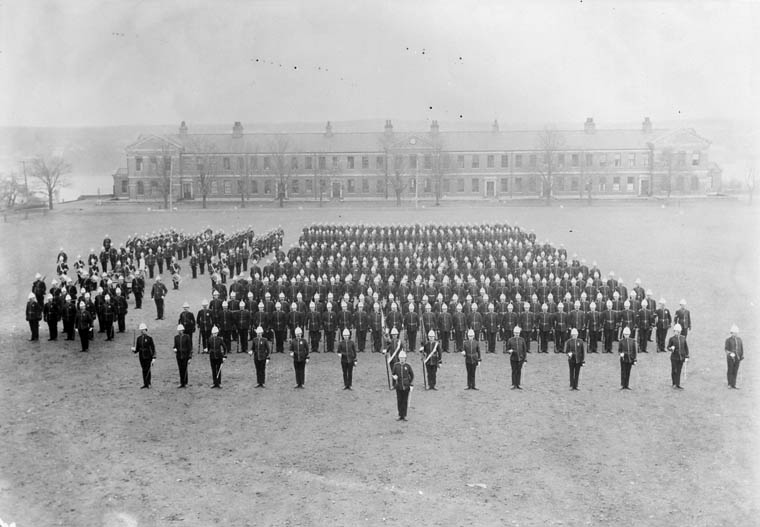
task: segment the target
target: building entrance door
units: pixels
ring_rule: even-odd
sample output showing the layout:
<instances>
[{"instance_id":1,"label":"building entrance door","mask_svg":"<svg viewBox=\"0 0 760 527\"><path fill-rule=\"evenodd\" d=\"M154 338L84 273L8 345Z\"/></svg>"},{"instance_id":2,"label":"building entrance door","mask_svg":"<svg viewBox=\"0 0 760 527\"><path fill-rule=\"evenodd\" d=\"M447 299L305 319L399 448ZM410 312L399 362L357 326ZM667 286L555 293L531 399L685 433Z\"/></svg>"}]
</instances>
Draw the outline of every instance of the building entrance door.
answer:
<instances>
[{"instance_id":1,"label":"building entrance door","mask_svg":"<svg viewBox=\"0 0 760 527\"><path fill-rule=\"evenodd\" d=\"M340 182L336 181L333 181L335 182L332 182L332 198L335 199L340 199L341 197L341 186Z\"/></svg>"},{"instance_id":2,"label":"building entrance door","mask_svg":"<svg viewBox=\"0 0 760 527\"><path fill-rule=\"evenodd\" d=\"M495 181L491 180L487 181L486 182L486 197L491 197L491 198L495 197Z\"/></svg>"},{"instance_id":3,"label":"building entrance door","mask_svg":"<svg viewBox=\"0 0 760 527\"><path fill-rule=\"evenodd\" d=\"M192 198L192 184L190 183L183 183L183 199L187 200L191 200Z\"/></svg>"},{"instance_id":4,"label":"building entrance door","mask_svg":"<svg viewBox=\"0 0 760 527\"><path fill-rule=\"evenodd\" d=\"M649 180L647 179L640 179L640 190L639 195L641 196L645 196L649 195Z\"/></svg>"}]
</instances>

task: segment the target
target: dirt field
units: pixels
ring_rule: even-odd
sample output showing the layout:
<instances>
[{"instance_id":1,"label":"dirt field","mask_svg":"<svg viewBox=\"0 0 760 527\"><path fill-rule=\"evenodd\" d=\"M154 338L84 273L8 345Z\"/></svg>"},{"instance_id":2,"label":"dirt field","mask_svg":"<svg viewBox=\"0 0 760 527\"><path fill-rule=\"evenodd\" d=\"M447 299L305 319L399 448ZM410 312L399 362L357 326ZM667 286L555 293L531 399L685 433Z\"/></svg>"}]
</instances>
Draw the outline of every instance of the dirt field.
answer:
<instances>
[{"instance_id":1,"label":"dirt field","mask_svg":"<svg viewBox=\"0 0 760 527\"><path fill-rule=\"evenodd\" d=\"M452 205L415 210L356 205L225 210L149 212L143 207L70 204L47 216L0 224L5 301L0 306L0 385L0 519L18 526L397 525L547 525L758 526L760 479L758 405L758 281L760 211L732 201L659 204L596 204L592 207L512 207ZM179 292L169 291L166 320L156 325L154 305L148 300L140 312L130 307L127 333L108 343L98 334L88 354L79 353L79 342L47 342L47 326L41 326L41 342L31 344L22 309L35 271L52 276L57 249L64 246L72 257L99 247L106 232L117 242L132 233L173 225L194 233L205 225L230 230L250 224L262 231L282 223L288 244L295 242L302 226L313 221L391 223L504 221L516 223L624 278L629 286L637 276L674 310L680 297L687 299L696 327L688 337L692 356L682 392L671 390L668 354L644 354L632 375L632 392L619 392L619 364L615 355L592 355L581 373L580 392L569 392L565 357L530 354L521 392L509 391L509 363L505 354L487 355L478 374L479 392L468 392L462 356L445 356L437 393L414 390L408 423L396 422L395 395L388 391L382 358L369 352L359 357L353 392L342 391L340 364L334 355L316 355L308 366L306 390L294 390L292 361L277 355L270 364L266 391L254 389L254 367L248 355L232 355L223 372L223 390L211 390L208 357L199 355L190 363L190 390L175 390L179 378L170 343L181 304L187 299L196 311L209 290L208 279L186 280ZM133 329L144 319L158 345L152 390L142 390L138 360L129 350ZM739 391L726 389L723 343L732 322L742 329L747 357L742 366ZM422 385L419 355L410 353L410 361Z\"/></svg>"}]
</instances>

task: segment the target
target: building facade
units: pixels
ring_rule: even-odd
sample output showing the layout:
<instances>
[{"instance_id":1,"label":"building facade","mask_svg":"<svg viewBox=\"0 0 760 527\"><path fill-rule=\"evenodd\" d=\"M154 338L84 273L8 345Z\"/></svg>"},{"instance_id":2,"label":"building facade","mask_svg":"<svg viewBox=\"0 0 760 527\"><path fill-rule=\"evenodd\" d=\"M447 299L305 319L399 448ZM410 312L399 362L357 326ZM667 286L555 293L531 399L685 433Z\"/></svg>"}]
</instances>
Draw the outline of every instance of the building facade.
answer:
<instances>
[{"instance_id":1,"label":"building facade","mask_svg":"<svg viewBox=\"0 0 760 527\"><path fill-rule=\"evenodd\" d=\"M488 131L442 132L435 120L426 132L396 132L390 120L380 132L339 133L328 123L322 133L244 133L242 123L236 122L229 134L191 133L183 121L177 134L141 136L126 148L127 166L114 173L114 197L135 200L162 200L171 193L171 200L272 200L280 198L295 200L350 199L512 199L528 197L599 196L645 196L679 194L702 194L720 189L720 170L708 160L710 142L691 129L657 130L647 117L639 129L617 130L598 130L590 117L579 130L500 131L496 121Z\"/></svg>"}]
</instances>

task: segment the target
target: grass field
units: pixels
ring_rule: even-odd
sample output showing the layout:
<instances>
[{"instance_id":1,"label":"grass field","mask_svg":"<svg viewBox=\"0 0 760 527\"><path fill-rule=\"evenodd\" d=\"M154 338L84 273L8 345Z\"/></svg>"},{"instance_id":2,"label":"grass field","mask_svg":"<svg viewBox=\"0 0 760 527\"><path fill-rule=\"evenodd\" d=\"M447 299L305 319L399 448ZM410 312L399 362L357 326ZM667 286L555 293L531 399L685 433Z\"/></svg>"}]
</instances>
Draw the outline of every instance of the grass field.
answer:
<instances>
[{"instance_id":1,"label":"grass field","mask_svg":"<svg viewBox=\"0 0 760 527\"><path fill-rule=\"evenodd\" d=\"M0 519L18 526L395 525L555 525L758 526L760 473L758 411L758 280L760 213L740 203L696 201L662 208L659 204L603 204L546 208L454 205L414 210L361 205L213 210L154 212L132 205L97 207L85 202L66 205L48 216L0 224L4 301L0 306L2 366L0 370ZM35 271L52 276L59 246L73 257L99 247L106 232L115 240L172 224L194 233L206 225L230 231L251 224L261 231L282 224L287 244L294 243L303 225L315 222L381 223L505 221L518 224L625 279L629 287L637 276L674 310L680 298L687 299L695 327L689 338L692 357L682 392L671 390L668 354L643 355L632 375L633 392L619 392L619 364L615 355L592 355L581 373L580 392L568 392L566 359L555 354L530 356L521 392L509 391L509 365L505 354L487 355L478 374L479 392L468 392L462 356L445 356L437 392L414 391L407 423L396 423L395 395L387 390L384 365L377 354L360 355L352 392L342 391L340 364L334 355L316 355L307 368L307 390L293 390L292 362L278 355L270 363L266 390L254 390L254 367L248 356L233 354L224 369L223 390L209 390L210 369L205 355L190 362L190 389L180 391L171 340L181 304L187 299L195 311L210 289L208 279L187 281L167 298L167 319L156 326L154 305L148 300L140 312L129 306L128 333L107 344L98 334L89 354L80 354L78 342L47 342L47 327L41 326L41 343L29 343L23 308ZM138 360L129 351L133 327L145 320L158 345L152 390L142 390ZM726 389L723 343L732 322L741 327L747 358L742 365L740 391ZM419 355L410 354L410 361L421 382Z\"/></svg>"}]
</instances>

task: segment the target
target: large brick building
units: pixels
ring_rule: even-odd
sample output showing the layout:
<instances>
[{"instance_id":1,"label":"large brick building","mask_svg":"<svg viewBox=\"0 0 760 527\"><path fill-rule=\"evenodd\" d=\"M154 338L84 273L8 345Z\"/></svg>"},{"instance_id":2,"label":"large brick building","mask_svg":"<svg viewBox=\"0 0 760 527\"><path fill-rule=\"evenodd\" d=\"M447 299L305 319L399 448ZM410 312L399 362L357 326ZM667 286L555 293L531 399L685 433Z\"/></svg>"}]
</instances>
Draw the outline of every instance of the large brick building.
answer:
<instances>
[{"instance_id":1,"label":"large brick building","mask_svg":"<svg viewBox=\"0 0 760 527\"><path fill-rule=\"evenodd\" d=\"M285 199L376 199L380 198L421 199L507 199L543 196L550 184L552 196L597 195L643 196L666 194L703 194L720 188L720 170L708 161L709 142L691 129L662 130L653 128L648 117L638 129L597 129L591 117L577 130L500 131L497 122L485 131L443 132L435 120L425 132L398 132L388 120L383 131L341 134L328 122L324 131L313 133L245 133L240 122L235 123L230 133L192 133L183 121L176 135L143 135L126 148L127 166L114 173L114 197L135 200L161 200L171 187L172 200L221 200L275 200L281 188Z\"/></svg>"}]
</instances>

